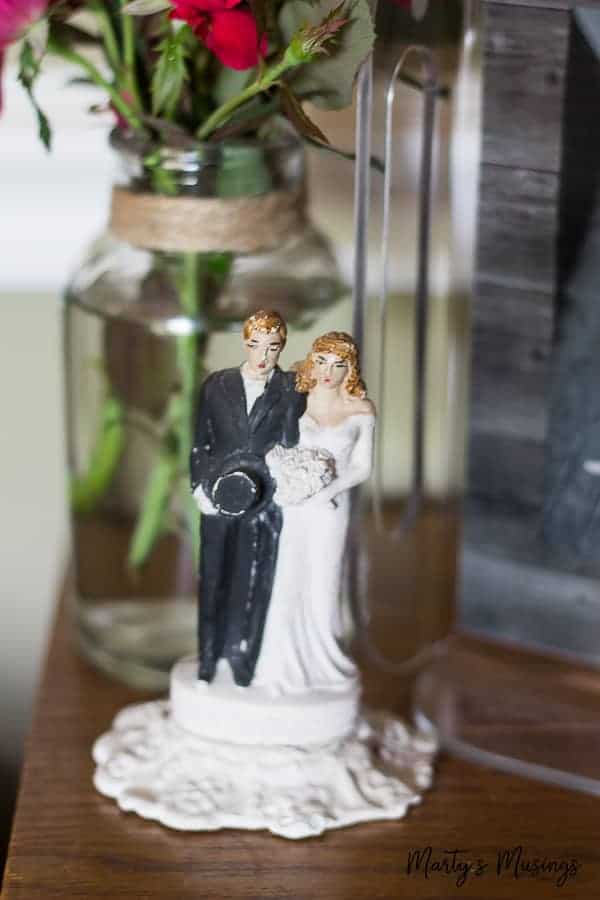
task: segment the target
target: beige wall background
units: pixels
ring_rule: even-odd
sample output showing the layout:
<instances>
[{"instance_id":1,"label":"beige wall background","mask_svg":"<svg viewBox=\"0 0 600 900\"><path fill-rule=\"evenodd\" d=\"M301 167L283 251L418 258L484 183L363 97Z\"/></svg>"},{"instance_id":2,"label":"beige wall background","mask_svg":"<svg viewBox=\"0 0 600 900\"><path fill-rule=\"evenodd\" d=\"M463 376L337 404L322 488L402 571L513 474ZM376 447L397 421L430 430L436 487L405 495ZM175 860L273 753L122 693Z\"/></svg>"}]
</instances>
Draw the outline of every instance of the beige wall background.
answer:
<instances>
[{"instance_id":1,"label":"beige wall background","mask_svg":"<svg viewBox=\"0 0 600 900\"><path fill-rule=\"evenodd\" d=\"M2 351L0 355L0 383L2 387L2 442L0 476L1 581L0 586L0 719L2 726L0 745L0 767L13 768L17 763L21 741L28 722L30 704L56 592L66 555L67 533L64 499L64 483L59 346L59 309L55 298L50 295L10 295L0 296L0 326L2 337Z\"/></svg>"},{"instance_id":2,"label":"beige wall background","mask_svg":"<svg viewBox=\"0 0 600 900\"><path fill-rule=\"evenodd\" d=\"M68 554L68 534L65 497L59 288L78 255L106 216L106 186L111 165L103 136L108 124L91 120L85 110L98 98L85 89L65 90L66 72L52 69L40 84L40 102L51 112L55 128L55 151L48 156L36 139L33 117L20 86L16 84L14 67L9 66L4 78L4 108L0 122L0 390L2 401L0 444L0 858L2 837L7 828L14 786L57 591Z\"/></svg>"}]
</instances>

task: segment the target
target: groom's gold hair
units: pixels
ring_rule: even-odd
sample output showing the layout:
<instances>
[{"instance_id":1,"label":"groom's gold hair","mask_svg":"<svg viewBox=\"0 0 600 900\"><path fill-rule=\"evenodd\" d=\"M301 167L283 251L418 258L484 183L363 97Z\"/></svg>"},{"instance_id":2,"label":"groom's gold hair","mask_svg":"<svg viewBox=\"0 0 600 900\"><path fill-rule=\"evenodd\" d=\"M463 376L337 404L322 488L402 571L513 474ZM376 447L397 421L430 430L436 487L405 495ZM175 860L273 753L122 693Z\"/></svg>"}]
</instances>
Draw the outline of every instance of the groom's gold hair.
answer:
<instances>
[{"instance_id":1,"label":"groom's gold hair","mask_svg":"<svg viewBox=\"0 0 600 900\"><path fill-rule=\"evenodd\" d=\"M246 341L254 330L267 334L278 333L281 339L283 349L287 339L287 327L285 322L281 315L275 311L269 310L259 309L244 322L243 329L243 336Z\"/></svg>"},{"instance_id":2,"label":"groom's gold hair","mask_svg":"<svg viewBox=\"0 0 600 900\"><path fill-rule=\"evenodd\" d=\"M345 332L329 332L319 337L314 341L307 357L297 368L296 375L296 391L307 394L317 383L312 374L314 357L320 353L330 353L339 356L343 361L348 363L349 370L344 386L348 395L363 399L366 395L366 387L361 377L358 348L351 335Z\"/></svg>"}]
</instances>

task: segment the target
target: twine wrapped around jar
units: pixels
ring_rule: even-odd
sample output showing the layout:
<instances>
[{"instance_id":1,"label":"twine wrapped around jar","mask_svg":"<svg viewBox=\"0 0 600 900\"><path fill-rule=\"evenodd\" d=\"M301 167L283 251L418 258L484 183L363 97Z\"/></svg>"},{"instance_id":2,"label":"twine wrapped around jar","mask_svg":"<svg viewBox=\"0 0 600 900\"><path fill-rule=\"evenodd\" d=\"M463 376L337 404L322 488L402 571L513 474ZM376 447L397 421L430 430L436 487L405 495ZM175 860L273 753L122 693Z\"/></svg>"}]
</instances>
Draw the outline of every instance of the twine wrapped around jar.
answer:
<instances>
[{"instance_id":1,"label":"twine wrapped around jar","mask_svg":"<svg viewBox=\"0 0 600 900\"><path fill-rule=\"evenodd\" d=\"M227 198L179 196L175 197L135 192L123 187L114 187L112 196L110 228L114 235L134 246L152 250L194 252L209 252L222 251L249 253L272 250L284 243L287 237L297 233L304 226L306 219L306 195L304 186L289 190L273 191L257 196Z\"/></svg>"}]
</instances>

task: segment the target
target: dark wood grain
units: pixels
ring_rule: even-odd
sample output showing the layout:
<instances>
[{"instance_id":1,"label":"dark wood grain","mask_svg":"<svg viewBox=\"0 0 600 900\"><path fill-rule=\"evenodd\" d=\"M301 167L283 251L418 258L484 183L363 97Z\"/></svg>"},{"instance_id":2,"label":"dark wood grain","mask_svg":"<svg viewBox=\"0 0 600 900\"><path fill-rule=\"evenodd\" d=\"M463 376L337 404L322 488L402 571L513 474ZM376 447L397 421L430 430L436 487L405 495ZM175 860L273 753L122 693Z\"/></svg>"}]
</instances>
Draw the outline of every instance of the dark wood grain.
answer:
<instances>
[{"instance_id":1,"label":"dark wood grain","mask_svg":"<svg viewBox=\"0 0 600 900\"><path fill-rule=\"evenodd\" d=\"M72 650L65 615L61 613L52 641L28 748L5 879L3 900L130 898L137 900L211 900L269 898L276 900L397 900L401 898L477 898L483 900L562 898L590 900L600 894L600 824L597 799L534 783L445 757L439 760L435 787L403 822L359 826L329 833L319 839L295 843L260 833L232 831L207 834L180 834L123 813L92 789L91 743L123 705L146 698L92 671ZM425 515L409 547L401 551L407 582L432 597L451 594L455 560L456 515L445 511ZM492 870L498 849L522 843L531 854L578 859L578 878L558 890L552 880L515 880L507 874L498 879ZM409 850L430 845L436 850L463 848L471 859L484 858L491 866L489 873L458 888L450 877L405 874ZM403 609L408 598L383 595L375 611L377 637L389 651L401 641L406 625ZM408 682L370 667L364 674L368 702L401 709ZM388 573L396 568L394 555L387 562Z\"/></svg>"},{"instance_id":2,"label":"dark wood grain","mask_svg":"<svg viewBox=\"0 0 600 900\"><path fill-rule=\"evenodd\" d=\"M560 170L561 134L565 73L570 23L568 11L486 3L484 19L484 75L482 160L487 163L555 172Z\"/></svg>"},{"instance_id":3,"label":"dark wood grain","mask_svg":"<svg viewBox=\"0 0 600 900\"><path fill-rule=\"evenodd\" d=\"M504 333L489 329L474 328L472 336L472 367L475 374L471 388L471 424L473 432L486 432L501 433L508 437L522 438L543 442L547 431L547 395L550 372L551 342L543 336L533 337Z\"/></svg>"},{"instance_id":4,"label":"dark wood grain","mask_svg":"<svg viewBox=\"0 0 600 900\"><path fill-rule=\"evenodd\" d=\"M599 59L579 26L571 2L502 0L485 4L483 139L475 304L473 310L468 500L464 521L465 547L461 568L461 609L464 622L486 633L580 654L582 659L597 661L597 536L593 523L599 500L583 468L587 430L594 422L592 377L597 378L593 336L596 332L595 248L588 250L588 288L582 292L581 261L592 237L600 170L600 120L597 114L600 79Z\"/></svg>"},{"instance_id":5,"label":"dark wood grain","mask_svg":"<svg viewBox=\"0 0 600 900\"><path fill-rule=\"evenodd\" d=\"M540 507L543 495L543 473L545 454L544 444L537 440L507 435L499 428L497 432L475 431L472 427L469 439L469 450L468 475L470 496L495 500L516 510L520 507Z\"/></svg>"},{"instance_id":6,"label":"dark wood grain","mask_svg":"<svg viewBox=\"0 0 600 900\"><path fill-rule=\"evenodd\" d=\"M521 288L513 284L508 285L480 274L475 281L475 294L476 300L473 306L471 320L474 329L487 330L503 335L530 337L550 342L553 336L554 314L554 293L533 287Z\"/></svg>"},{"instance_id":7,"label":"dark wood grain","mask_svg":"<svg viewBox=\"0 0 600 900\"><path fill-rule=\"evenodd\" d=\"M490 282L510 287L551 293L555 292L556 262L555 248L558 224L557 208L558 202L559 180L556 174L536 172L530 169L514 169L502 166L485 164L480 167L479 223L477 263L478 276Z\"/></svg>"}]
</instances>

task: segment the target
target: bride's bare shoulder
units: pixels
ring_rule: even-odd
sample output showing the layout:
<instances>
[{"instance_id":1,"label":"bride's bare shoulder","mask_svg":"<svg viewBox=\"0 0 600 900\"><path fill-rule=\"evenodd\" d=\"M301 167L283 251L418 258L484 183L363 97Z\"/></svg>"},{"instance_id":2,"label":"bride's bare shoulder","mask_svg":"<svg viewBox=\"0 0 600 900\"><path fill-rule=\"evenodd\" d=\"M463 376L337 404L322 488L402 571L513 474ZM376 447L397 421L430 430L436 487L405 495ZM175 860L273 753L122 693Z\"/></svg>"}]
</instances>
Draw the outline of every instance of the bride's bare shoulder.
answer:
<instances>
[{"instance_id":1,"label":"bride's bare shoulder","mask_svg":"<svg viewBox=\"0 0 600 900\"><path fill-rule=\"evenodd\" d=\"M355 415L362 414L360 415L376 416L376 409L374 404L369 398L353 398L350 402L350 410L349 414Z\"/></svg>"}]
</instances>

